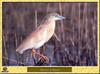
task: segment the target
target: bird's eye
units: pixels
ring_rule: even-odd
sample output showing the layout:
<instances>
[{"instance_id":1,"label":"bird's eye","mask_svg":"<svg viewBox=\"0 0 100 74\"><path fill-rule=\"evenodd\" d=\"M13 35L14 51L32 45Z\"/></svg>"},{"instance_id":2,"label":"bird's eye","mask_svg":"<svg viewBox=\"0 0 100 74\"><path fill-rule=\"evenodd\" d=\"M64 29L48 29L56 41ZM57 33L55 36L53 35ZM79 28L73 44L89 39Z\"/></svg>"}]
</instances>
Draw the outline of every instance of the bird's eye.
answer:
<instances>
[{"instance_id":1,"label":"bird's eye","mask_svg":"<svg viewBox=\"0 0 100 74\"><path fill-rule=\"evenodd\" d=\"M55 17L58 17L58 15L55 15Z\"/></svg>"}]
</instances>

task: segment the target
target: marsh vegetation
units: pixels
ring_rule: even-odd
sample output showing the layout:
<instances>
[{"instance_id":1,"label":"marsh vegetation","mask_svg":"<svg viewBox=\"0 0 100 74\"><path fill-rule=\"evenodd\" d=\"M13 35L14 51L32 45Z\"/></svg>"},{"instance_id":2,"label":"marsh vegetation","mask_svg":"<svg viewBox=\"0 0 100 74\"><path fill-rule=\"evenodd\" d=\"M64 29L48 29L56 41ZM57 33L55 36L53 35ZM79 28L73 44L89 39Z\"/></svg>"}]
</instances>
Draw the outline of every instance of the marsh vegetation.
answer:
<instances>
[{"instance_id":1,"label":"marsh vegetation","mask_svg":"<svg viewBox=\"0 0 100 74\"><path fill-rule=\"evenodd\" d=\"M2 65L5 66L23 66L21 65L27 66L31 66L36 65L35 63L36 60L37 62L37 57L33 58L31 54L31 50L27 50L24 54L20 54L15 51L16 49L20 44L23 40L25 38L33 31L37 28L45 16L48 12L56 12L65 17L66 17L66 19L62 21L58 21L57 20L56 25L57 23L55 32L58 38L62 40L59 42L56 38L52 37L44 46L45 50L44 54L49 57L50 61L49 64L39 63L37 65L45 66L96 66L97 64L97 52L97 21L97 3L12 3L8 2L10 3L4 3L2 4L3 8L2 23L2 61L3 59ZM37 50L38 53L41 50Z\"/></svg>"}]
</instances>

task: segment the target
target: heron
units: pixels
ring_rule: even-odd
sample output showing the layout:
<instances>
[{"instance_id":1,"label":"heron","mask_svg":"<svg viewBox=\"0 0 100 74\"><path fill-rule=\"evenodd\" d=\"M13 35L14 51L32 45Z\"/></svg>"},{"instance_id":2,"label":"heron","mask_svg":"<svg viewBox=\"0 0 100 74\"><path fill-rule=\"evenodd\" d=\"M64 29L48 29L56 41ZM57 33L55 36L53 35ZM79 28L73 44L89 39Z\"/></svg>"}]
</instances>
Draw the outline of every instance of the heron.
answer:
<instances>
[{"instance_id":1,"label":"heron","mask_svg":"<svg viewBox=\"0 0 100 74\"><path fill-rule=\"evenodd\" d=\"M49 59L45 56L44 55L37 52L36 53L36 49L40 48L41 47L47 42L51 39L50 38L54 35L56 25L56 21L59 20L65 19L66 18L62 16L57 13L49 13L41 23L36 29L36 30L29 34L30 35L26 37L19 46L16 50L18 53L23 54L26 50L31 49L32 49L32 54L33 56L37 55L44 59L47 63Z\"/></svg>"}]
</instances>

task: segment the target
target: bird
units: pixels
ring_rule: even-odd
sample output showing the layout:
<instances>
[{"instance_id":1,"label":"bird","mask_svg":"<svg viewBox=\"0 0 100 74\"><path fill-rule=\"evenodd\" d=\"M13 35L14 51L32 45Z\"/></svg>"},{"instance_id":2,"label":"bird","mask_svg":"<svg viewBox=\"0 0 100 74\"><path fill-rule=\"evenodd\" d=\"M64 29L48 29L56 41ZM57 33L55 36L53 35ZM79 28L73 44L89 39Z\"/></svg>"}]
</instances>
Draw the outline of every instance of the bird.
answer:
<instances>
[{"instance_id":1,"label":"bird","mask_svg":"<svg viewBox=\"0 0 100 74\"><path fill-rule=\"evenodd\" d=\"M31 32L29 35L29 36L26 37L19 46L16 50L16 52L21 53L19 54L23 54L26 50L31 49L32 49L32 54L33 56L37 55L44 59L47 63L48 62L48 58L46 56L39 54L41 53L36 52L36 49L40 48L42 46L47 42L48 42L53 35L55 31L56 23L57 20L62 20L66 18L62 16L55 12L53 13L51 13L47 14L45 18L36 29L36 30Z\"/></svg>"}]
</instances>

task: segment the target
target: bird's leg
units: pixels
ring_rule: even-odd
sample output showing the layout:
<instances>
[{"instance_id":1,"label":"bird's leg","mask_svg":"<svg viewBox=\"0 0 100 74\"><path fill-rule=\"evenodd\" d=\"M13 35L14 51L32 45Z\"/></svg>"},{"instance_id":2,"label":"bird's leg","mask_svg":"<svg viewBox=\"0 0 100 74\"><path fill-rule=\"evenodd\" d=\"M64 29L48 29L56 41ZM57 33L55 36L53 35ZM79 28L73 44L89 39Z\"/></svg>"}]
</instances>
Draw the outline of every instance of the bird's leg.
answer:
<instances>
[{"instance_id":1,"label":"bird's leg","mask_svg":"<svg viewBox=\"0 0 100 74\"><path fill-rule=\"evenodd\" d=\"M32 52L32 54L35 58L36 51L33 47Z\"/></svg>"},{"instance_id":2,"label":"bird's leg","mask_svg":"<svg viewBox=\"0 0 100 74\"><path fill-rule=\"evenodd\" d=\"M45 50L43 45L40 49L40 54L43 55ZM42 57L38 56L39 59L37 60L41 60Z\"/></svg>"},{"instance_id":3,"label":"bird's leg","mask_svg":"<svg viewBox=\"0 0 100 74\"><path fill-rule=\"evenodd\" d=\"M34 48L32 50L32 54L33 56L37 55L42 58L43 58L46 63L50 62L49 61L48 57L44 56L44 55L37 52L36 52Z\"/></svg>"},{"instance_id":4,"label":"bird's leg","mask_svg":"<svg viewBox=\"0 0 100 74\"><path fill-rule=\"evenodd\" d=\"M35 54L42 58L47 64L49 61L48 57L47 57L42 54L36 52Z\"/></svg>"},{"instance_id":5,"label":"bird's leg","mask_svg":"<svg viewBox=\"0 0 100 74\"><path fill-rule=\"evenodd\" d=\"M40 50L40 54L42 54L43 55L45 51L45 47L43 45Z\"/></svg>"},{"instance_id":6,"label":"bird's leg","mask_svg":"<svg viewBox=\"0 0 100 74\"><path fill-rule=\"evenodd\" d=\"M47 56L44 56L45 48L43 45L40 50L40 54L44 57L43 58L46 62L47 64L49 61L49 60ZM43 57L39 58L40 61L41 58Z\"/></svg>"}]
</instances>

